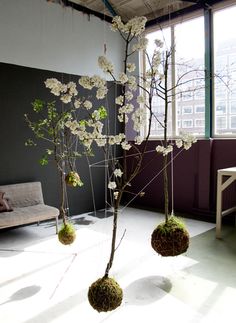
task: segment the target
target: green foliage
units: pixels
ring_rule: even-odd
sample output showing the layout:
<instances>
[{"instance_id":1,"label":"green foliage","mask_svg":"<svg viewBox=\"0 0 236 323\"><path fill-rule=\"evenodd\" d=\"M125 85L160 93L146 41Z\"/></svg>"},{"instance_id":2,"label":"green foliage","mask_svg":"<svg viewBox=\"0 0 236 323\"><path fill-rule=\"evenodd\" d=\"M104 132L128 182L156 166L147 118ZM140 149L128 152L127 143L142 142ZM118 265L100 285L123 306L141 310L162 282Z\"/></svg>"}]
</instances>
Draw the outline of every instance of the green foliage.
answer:
<instances>
[{"instance_id":1,"label":"green foliage","mask_svg":"<svg viewBox=\"0 0 236 323\"><path fill-rule=\"evenodd\" d=\"M80 177L77 172L73 171L71 171L66 175L65 179L66 183L71 186L75 187L79 186L79 187L83 186L83 182L81 181Z\"/></svg>"},{"instance_id":2,"label":"green foliage","mask_svg":"<svg viewBox=\"0 0 236 323\"><path fill-rule=\"evenodd\" d=\"M105 107L103 106L102 106L98 109L99 115L101 120L106 118L108 114L107 115L107 111Z\"/></svg>"},{"instance_id":3,"label":"green foliage","mask_svg":"<svg viewBox=\"0 0 236 323\"><path fill-rule=\"evenodd\" d=\"M159 224L158 227L159 232L161 232L163 234L167 234L171 231L173 231L177 229L186 230L185 228L185 224L178 218L174 216L170 216L168 220Z\"/></svg>"},{"instance_id":4,"label":"green foliage","mask_svg":"<svg viewBox=\"0 0 236 323\"><path fill-rule=\"evenodd\" d=\"M39 99L35 99L33 103L32 102L33 110L37 113L38 113L42 111L44 107L45 103L45 102Z\"/></svg>"},{"instance_id":5,"label":"green foliage","mask_svg":"<svg viewBox=\"0 0 236 323\"><path fill-rule=\"evenodd\" d=\"M47 165L49 161L48 162L48 157L49 156L45 155L39 160L40 165L43 166Z\"/></svg>"},{"instance_id":6,"label":"green foliage","mask_svg":"<svg viewBox=\"0 0 236 323\"><path fill-rule=\"evenodd\" d=\"M76 232L74 226L70 223L66 223L66 224L62 226L58 234L58 238L61 243L65 245L68 245L73 243L76 238Z\"/></svg>"}]
</instances>

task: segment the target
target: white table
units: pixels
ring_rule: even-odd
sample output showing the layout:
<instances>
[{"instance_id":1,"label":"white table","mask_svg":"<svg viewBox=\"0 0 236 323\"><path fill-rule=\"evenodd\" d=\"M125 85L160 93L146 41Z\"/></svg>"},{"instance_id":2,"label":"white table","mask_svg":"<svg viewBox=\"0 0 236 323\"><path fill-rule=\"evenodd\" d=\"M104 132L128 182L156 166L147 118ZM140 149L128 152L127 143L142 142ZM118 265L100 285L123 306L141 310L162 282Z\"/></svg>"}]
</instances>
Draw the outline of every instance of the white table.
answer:
<instances>
[{"instance_id":1,"label":"white table","mask_svg":"<svg viewBox=\"0 0 236 323\"><path fill-rule=\"evenodd\" d=\"M222 211L222 194L225 189L232 183L236 180L236 167L230 167L232 168L219 169L217 172L217 193L216 214L216 238L221 238L222 217L236 211L236 206L226 210ZM227 177L226 182L225 180L223 184L223 176ZM236 202L236 195L235 197L235 204Z\"/></svg>"}]
</instances>

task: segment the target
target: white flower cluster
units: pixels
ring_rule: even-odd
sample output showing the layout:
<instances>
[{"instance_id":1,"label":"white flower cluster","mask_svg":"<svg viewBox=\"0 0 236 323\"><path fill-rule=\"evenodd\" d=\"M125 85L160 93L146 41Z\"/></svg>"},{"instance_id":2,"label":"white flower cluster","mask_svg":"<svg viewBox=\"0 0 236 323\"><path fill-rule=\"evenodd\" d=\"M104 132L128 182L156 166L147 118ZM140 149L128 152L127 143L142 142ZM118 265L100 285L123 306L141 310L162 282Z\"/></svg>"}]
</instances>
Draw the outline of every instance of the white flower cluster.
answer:
<instances>
[{"instance_id":1,"label":"white flower cluster","mask_svg":"<svg viewBox=\"0 0 236 323\"><path fill-rule=\"evenodd\" d=\"M114 173L115 177L121 177L123 173L121 170L122 169L117 169L119 168L115 169L116 170L112 173Z\"/></svg>"},{"instance_id":2,"label":"white flower cluster","mask_svg":"<svg viewBox=\"0 0 236 323\"><path fill-rule=\"evenodd\" d=\"M124 102L124 96L119 95L121 96L116 97L115 102L117 105L121 105L122 106Z\"/></svg>"},{"instance_id":3,"label":"white flower cluster","mask_svg":"<svg viewBox=\"0 0 236 323\"><path fill-rule=\"evenodd\" d=\"M136 109L132 115L132 117L131 117L133 121L133 129L138 132L140 131L141 127L145 125L146 119L145 109L140 107Z\"/></svg>"},{"instance_id":4,"label":"white flower cluster","mask_svg":"<svg viewBox=\"0 0 236 323\"><path fill-rule=\"evenodd\" d=\"M135 71L136 67L137 66L133 63L127 63L127 71L131 73Z\"/></svg>"},{"instance_id":5,"label":"white flower cluster","mask_svg":"<svg viewBox=\"0 0 236 323\"><path fill-rule=\"evenodd\" d=\"M197 142L197 140L192 134L186 133L180 133L180 138L176 140L176 146L179 148L183 147L185 150L189 150L187 149L191 148L192 144Z\"/></svg>"},{"instance_id":6,"label":"white flower cluster","mask_svg":"<svg viewBox=\"0 0 236 323\"><path fill-rule=\"evenodd\" d=\"M67 103L71 102L72 98L78 94L78 92L76 88L76 84L73 82L69 82L68 84L64 84L59 81L55 78L49 78L44 82L46 87L50 89L50 92L56 96L60 96L60 100L65 103Z\"/></svg>"},{"instance_id":7,"label":"white flower cluster","mask_svg":"<svg viewBox=\"0 0 236 323\"><path fill-rule=\"evenodd\" d=\"M131 91L135 91L137 89L137 85L135 76L129 76L128 79L128 87Z\"/></svg>"},{"instance_id":8,"label":"white flower cluster","mask_svg":"<svg viewBox=\"0 0 236 323\"><path fill-rule=\"evenodd\" d=\"M166 147L159 145L156 147L156 151L159 153L163 154L163 156L165 156L169 154L169 153L173 151L173 146L171 145L169 145Z\"/></svg>"},{"instance_id":9,"label":"white flower cluster","mask_svg":"<svg viewBox=\"0 0 236 323\"><path fill-rule=\"evenodd\" d=\"M138 40L139 41L132 46L132 50L133 52L139 50L145 50L147 47L148 43L148 39L144 37L142 37Z\"/></svg>"},{"instance_id":10,"label":"white flower cluster","mask_svg":"<svg viewBox=\"0 0 236 323\"><path fill-rule=\"evenodd\" d=\"M125 84L128 80L128 76L123 72L119 74L119 78L118 79L121 84Z\"/></svg>"},{"instance_id":11,"label":"white flower cluster","mask_svg":"<svg viewBox=\"0 0 236 323\"><path fill-rule=\"evenodd\" d=\"M117 135L110 135L108 138L108 143L111 145L120 145L121 143L125 138L125 134L124 133L120 133Z\"/></svg>"},{"instance_id":12,"label":"white flower cluster","mask_svg":"<svg viewBox=\"0 0 236 323\"><path fill-rule=\"evenodd\" d=\"M113 74L114 70L114 68L113 64L109 61L108 60L105 56L99 56L98 60L98 64L101 69L102 69L104 73L108 73Z\"/></svg>"},{"instance_id":13,"label":"white flower cluster","mask_svg":"<svg viewBox=\"0 0 236 323\"><path fill-rule=\"evenodd\" d=\"M118 30L122 32L122 33L129 34L133 36L137 36L141 34L142 34L145 29L145 25L147 20L146 17L135 17L128 21L126 24L121 21L121 17L120 16L116 16L113 18L111 30L116 31Z\"/></svg>"},{"instance_id":14,"label":"white flower cluster","mask_svg":"<svg viewBox=\"0 0 236 323\"><path fill-rule=\"evenodd\" d=\"M116 182L112 181L111 180L108 184L108 188L112 190L113 190L117 187Z\"/></svg>"},{"instance_id":15,"label":"white flower cluster","mask_svg":"<svg viewBox=\"0 0 236 323\"><path fill-rule=\"evenodd\" d=\"M79 83L83 88L91 90L92 89L95 87L97 90L96 95L97 99L104 99L108 91L106 84L106 80L97 75L95 75L91 77L87 76L83 76L79 79Z\"/></svg>"},{"instance_id":16,"label":"white flower cluster","mask_svg":"<svg viewBox=\"0 0 236 323\"><path fill-rule=\"evenodd\" d=\"M141 145L142 141L143 143L143 138L139 135L137 136L135 136L134 140L136 145Z\"/></svg>"}]
</instances>

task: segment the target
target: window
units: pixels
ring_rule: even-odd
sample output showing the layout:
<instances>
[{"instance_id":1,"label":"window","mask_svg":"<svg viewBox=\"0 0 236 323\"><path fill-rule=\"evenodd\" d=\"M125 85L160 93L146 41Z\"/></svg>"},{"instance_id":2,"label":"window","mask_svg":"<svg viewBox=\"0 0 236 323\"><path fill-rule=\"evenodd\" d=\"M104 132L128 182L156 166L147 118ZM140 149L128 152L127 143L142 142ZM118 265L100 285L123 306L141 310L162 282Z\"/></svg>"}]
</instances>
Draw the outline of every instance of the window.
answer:
<instances>
[{"instance_id":1,"label":"window","mask_svg":"<svg viewBox=\"0 0 236 323\"><path fill-rule=\"evenodd\" d=\"M193 126L193 120L191 119L184 119L186 120L182 120L182 128L192 128Z\"/></svg>"},{"instance_id":2,"label":"window","mask_svg":"<svg viewBox=\"0 0 236 323\"><path fill-rule=\"evenodd\" d=\"M232 129L236 129L236 114L235 116L231 116L230 119L230 128Z\"/></svg>"},{"instance_id":3,"label":"window","mask_svg":"<svg viewBox=\"0 0 236 323\"><path fill-rule=\"evenodd\" d=\"M172 58L169 71L169 88L175 88L173 93L174 99L169 105L168 132L171 137L177 136L182 128L188 128L188 132L192 132L198 135L204 135L204 127L195 127L194 119L186 119L186 115L195 116L194 104L204 106L205 94L204 87L205 83L204 78L204 20L202 16L175 25L170 27L147 34L149 41L147 50L150 55L154 49L153 43L155 39L163 40L165 49L170 49L172 45L175 49L175 54ZM164 111L164 101L155 99L153 101L154 112L156 117L162 122ZM163 128L153 126L151 130L151 137L159 136L163 136ZM146 60L146 67L148 70L148 63ZM154 117L153 123L157 123ZM205 115L201 116L204 120ZM175 74L175 80L173 77ZM174 117L172 119L172 113Z\"/></svg>"},{"instance_id":4,"label":"window","mask_svg":"<svg viewBox=\"0 0 236 323\"><path fill-rule=\"evenodd\" d=\"M204 19L203 14L197 18L187 19L180 22L171 22L170 26L161 30L153 32L147 35L149 39L148 49L151 53L154 48L151 42L155 39L164 39L165 49L174 48L176 53L172 58L169 82L169 86L175 90L172 93L173 100L170 104L168 125L169 129L169 135L174 136L178 136L182 128L186 128L189 132L199 136L206 136L236 137L236 128L235 124L236 112L236 37L235 28L236 6L235 2L231 1L221 1L216 5L212 5L212 9L209 13L211 19ZM213 30L213 50L211 59L214 63L213 69L214 77L213 84L214 88L212 89L207 78L209 68L209 50L205 46L208 42L212 34L204 31L204 23L208 31L212 26ZM163 116L163 102L157 105L158 107L156 113ZM151 137L159 136L163 136L163 129L151 133ZM207 82L205 87L205 78ZM205 115L207 118L205 122Z\"/></svg>"},{"instance_id":5,"label":"window","mask_svg":"<svg viewBox=\"0 0 236 323\"><path fill-rule=\"evenodd\" d=\"M193 109L192 106L183 106L182 109L182 114L192 114L193 113Z\"/></svg>"},{"instance_id":6,"label":"window","mask_svg":"<svg viewBox=\"0 0 236 323\"><path fill-rule=\"evenodd\" d=\"M216 78L215 83L214 95L215 99L214 116L215 114L215 122L214 135L227 135L231 136L236 134L236 126L235 122L236 117L232 115L236 113L236 34L231 31L235 29L236 5L224 9L218 10L214 12L214 49L215 73L221 75L221 78Z\"/></svg>"},{"instance_id":7,"label":"window","mask_svg":"<svg viewBox=\"0 0 236 323\"><path fill-rule=\"evenodd\" d=\"M205 120L203 119L195 119L195 126L196 128L200 127L201 128L205 126Z\"/></svg>"},{"instance_id":8,"label":"window","mask_svg":"<svg viewBox=\"0 0 236 323\"><path fill-rule=\"evenodd\" d=\"M216 119L216 129L221 130L225 129L227 128L226 124L227 126L227 121L226 117L221 117L217 116Z\"/></svg>"},{"instance_id":9,"label":"window","mask_svg":"<svg viewBox=\"0 0 236 323\"><path fill-rule=\"evenodd\" d=\"M195 108L195 114L201 113L205 113L205 106L201 105L196 105Z\"/></svg>"},{"instance_id":10,"label":"window","mask_svg":"<svg viewBox=\"0 0 236 323\"><path fill-rule=\"evenodd\" d=\"M231 101L230 104L230 113L232 114L236 114L236 101Z\"/></svg>"}]
</instances>

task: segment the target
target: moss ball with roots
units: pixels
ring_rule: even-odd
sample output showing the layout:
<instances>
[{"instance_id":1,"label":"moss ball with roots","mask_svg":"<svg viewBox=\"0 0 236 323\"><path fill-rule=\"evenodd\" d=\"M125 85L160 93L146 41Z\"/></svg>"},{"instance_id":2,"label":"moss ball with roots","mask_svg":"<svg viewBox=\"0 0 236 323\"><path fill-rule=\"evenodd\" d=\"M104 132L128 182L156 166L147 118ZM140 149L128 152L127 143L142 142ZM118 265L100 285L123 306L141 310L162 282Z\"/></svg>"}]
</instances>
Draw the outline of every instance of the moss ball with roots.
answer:
<instances>
[{"instance_id":1,"label":"moss ball with roots","mask_svg":"<svg viewBox=\"0 0 236 323\"><path fill-rule=\"evenodd\" d=\"M58 233L58 238L61 243L65 245L68 245L73 243L76 237L76 233L75 229L73 225L69 223L63 225L59 232Z\"/></svg>"},{"instance_id":2,"label":"moss ball with roots","mask_svg":"<svg viewBox=\"0 0 236 323\"><path fill-rule=\"evenodd\" d=\"M112 278L106 277L102 277L104 278L100 278L92 284L89 288L88 295L88 299L90 304L93 308L99 312L104 312L111 311L115 309L119 306L120 306L123 298L123 292L121 288L117 282Z\"/></svg>"},{"instance_id":3,"label":"moss ball with roots","mask_svg":"<svg viewBox=\"0 0 236 323\"><path fill-rule=\"evenodd\" d=\"M163 256L176 256L186 252L189 246L189 234L185 226L177 217L171 216L167 222L160 223L153 232L151 238L151 244L153 249L159 254Z\"/></svg>"}]
</instances>

